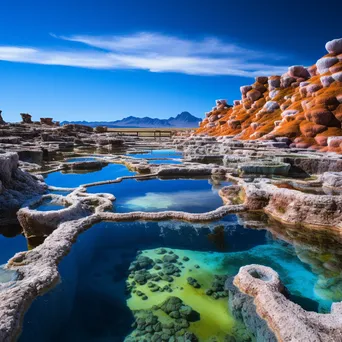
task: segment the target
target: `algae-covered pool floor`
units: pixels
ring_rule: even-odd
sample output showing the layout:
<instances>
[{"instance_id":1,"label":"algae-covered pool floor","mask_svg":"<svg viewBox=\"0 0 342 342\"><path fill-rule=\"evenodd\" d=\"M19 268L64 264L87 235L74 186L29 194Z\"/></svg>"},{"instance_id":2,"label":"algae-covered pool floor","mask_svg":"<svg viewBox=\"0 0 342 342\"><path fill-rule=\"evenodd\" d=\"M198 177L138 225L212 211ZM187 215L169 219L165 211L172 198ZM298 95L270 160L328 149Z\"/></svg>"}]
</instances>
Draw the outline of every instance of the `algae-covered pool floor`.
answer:
<instances>
[{"instance_id":1,"label":"algae-covered pool floor","mask_svg":"<svg viewBox=\"0 0 342 342\"><path fill-rule=\"evenodd\" d=\"M177 256L177 261L172 264L180 270L180 276L171 277L171 282L162 279L158 281L148 281L142 285L137 284L132 277L128 280L129 284L136 283L133 292L127 302L128 307L134 312L138 310L151 310L154 306L158 306L171 296L178 297L187 305L200 314L200 320L192 322L187 330L194 333L198 337L200 341L207 341L214 336L220 341L224 341L225 336L231 334L234 324L234 320L228 311L228 300L226 295L222 298L215 299L211 296L207 295L206 291L210 289L215 278L214 275L226 275L226 270L221 266L222 259L214 254L187 250L172 249L153 249L144 251L137 257L146 257L153 260L154 266L163 270L165 266L171 263L157 263L168 257ZM188 277L195 279L201 288L196 288L187 282ZM151 283L156 284L161 290L153 292L149 286ZM157 270L152 267L149 273L157 276L163 271ZM165 314L159 310L154 313L158 316L163 316L165 321ZM165 286L171 290L162 290ZM161 255L160 250L167 251ZM144 295L149 298L143 299Z\"/></svg>"}]
</instances>

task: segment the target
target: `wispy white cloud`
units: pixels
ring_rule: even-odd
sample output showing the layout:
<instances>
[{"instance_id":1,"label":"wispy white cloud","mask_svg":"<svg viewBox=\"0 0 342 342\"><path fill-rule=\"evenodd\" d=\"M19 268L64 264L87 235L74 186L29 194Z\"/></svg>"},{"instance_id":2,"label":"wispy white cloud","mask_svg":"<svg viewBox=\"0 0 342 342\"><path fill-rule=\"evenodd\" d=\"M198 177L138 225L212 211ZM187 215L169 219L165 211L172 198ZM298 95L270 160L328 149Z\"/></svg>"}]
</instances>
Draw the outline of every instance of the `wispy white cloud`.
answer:
<instances>
[{"instance_id":1,"label":"wispy white cloud","mask_svg":"<svg viewBox=\"0 0 342 342\"><path fill-rule=\"evenodd\" d=\"M0 60L6 61L28 63L77 67L99 69L140 69L152 72L173 72L194 75L226 75L251 77L261 75L281 74L286 71L287 67L277 65L281 56L271 53L247 49L236 44L224 42L216 38L207 38L200 40L191 40L154 33L138 33L133 35L123 36L76 36L64 37L52 36L61 40L75 43L75 47L71 50L8 46L0 46Z\"/></svg>"}]
</instances>

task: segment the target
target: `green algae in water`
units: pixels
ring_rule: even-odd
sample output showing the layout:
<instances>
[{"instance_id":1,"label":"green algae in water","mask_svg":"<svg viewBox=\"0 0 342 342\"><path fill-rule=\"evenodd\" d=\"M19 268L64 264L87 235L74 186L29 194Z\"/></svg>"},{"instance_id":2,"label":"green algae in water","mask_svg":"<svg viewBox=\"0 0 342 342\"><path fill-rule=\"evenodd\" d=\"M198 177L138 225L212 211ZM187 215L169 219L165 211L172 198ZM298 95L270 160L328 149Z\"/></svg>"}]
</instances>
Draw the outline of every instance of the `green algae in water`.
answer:
<instances>
[{"instance_id":1,"label":"green algae in water","mask_svg":"<svg viewBox=\"0 0 342 342\"><path fill-rule=\"evenodd\" d=\"M187 305L200 314L200 320L191 322L187 330L198 336L200 341L208 341L214 338L218 341L223 341L226 335L235 336L236 341L243 341L244 330L229 312L226 297L216 299L211 295L207 295L207 290L211 288L215 275L232 276L236 274L241 266L254 263L270 266L279 273L281 279L292 295L291 299L302 305L306 309L312 308L317 311L324 312L330 311L331 303L342 299L334 296L341 277L335 274L334 281L330 283L331 275L324 267L325 263L337 259L328 253L329 248L321 249L293 246L278 240L274 240L267 231L246 229L237 223L235 215L229 215L223 220L206 224L192 224L173 221L163 222L146 222L100 223L80 235L70 254L63 259L59 267L63 281L55 289L36 300L25 317L24 329L19 341L53 342L82 340L83 342L100 341L122 341L134 333L133 325L136 315L143 314L164 302L167 297L172 296L178 297ZM171 257L166 260L177 267L180 271L172 270L172 281L162 280L152 282L159 286L167 286L172 292L151 291L155 286L148 286L149 281L142 282L132 295L126 291L126 283L132 270L130 266L140 256L148 256L155 261L155 265L141 264L142 268L155 273L165 269L156 259L163 261L164 254L158 254L158 248L164 248ZM208 238L218 226L224 226L224 244L224 253L217 248L217 243ZM200 288L193 287L188 281L189 276L193 278L200 284ZM174 254L179 255L175 263L171 263ZM165 316L159 309L154 314ZM153 269L158 264L162 269ZM324 284L322 291L316 290ZM136 295L137 290L141 292L141 296Z\"/></svg>"},{"instance_id":2,"label":"green algae in water","mask_svg":"<svg viewBox=\"0 0 342 342\"><path fill-rule=\"evenodd\" d=\"M158 306L171 296L178 297L187 305L200 314L200 319L196 322L192 322L187 330L193 333L198 337L200 341L206 341L215 335L219 341L223 341L226 335L230 335L236 322L228 311L227 298L214 299L213 297L206 294L206 290L210 288L214 278L214 274L226 275L226 271L221 266L221 260L211 253L186 250L172 249L172 252L179 257L179 262L181 262L185 268L181 270L181 277L174 277L171 283L164 280L160 280L156 282L160 288L167 286L172 289L172 293L165 291L152 292L147 283L143 285L138 284L135 288L136 292L131 294L131 298L127 299L127 305L132 311L151 310L154 306ZM156 253L157 249L143 251L141 255L155 260L160 258L160 254ZM201 288L195 288L186 282L189 277L195 278L200 284ZM148 300L144 300L136 293L140 291L147 295ZM158 274L158 270L152 269L149 273L153 275ZM157 316L166 317L162 312L155 312ZM189 261L183 261L184 257L189 258ZM129 282L131 285L134 280L130 278Z\"/></svg>"}]
</instances>

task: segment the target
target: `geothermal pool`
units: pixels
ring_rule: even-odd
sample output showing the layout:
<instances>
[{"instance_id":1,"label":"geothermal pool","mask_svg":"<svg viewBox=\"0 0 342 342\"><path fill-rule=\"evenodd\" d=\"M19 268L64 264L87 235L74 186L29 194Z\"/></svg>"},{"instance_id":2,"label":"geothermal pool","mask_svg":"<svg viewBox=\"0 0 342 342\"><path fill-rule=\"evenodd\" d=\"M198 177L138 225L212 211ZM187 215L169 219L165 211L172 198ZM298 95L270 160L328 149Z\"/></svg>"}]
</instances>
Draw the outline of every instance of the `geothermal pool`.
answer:
<instances>
[{"instance_id":1,"label":"geothermal pool","mask_svg":"<svg viewBox=\"0 0 342 342\"><path fill-rule=\"evenodd\" d=\"M271 234L264 230L246 229L239 224L235 215L229 215L220 221L207 224L191 224L173 221L163 222L150 222L100 223L80 235L70 254L63 259L59 267L62 281L56 288L36 300L25 316L23 333L18 341L24 342L33 341L114 341L133 340L137 332L131 326L134 321L134 315L146 314L171 296L178 297L187 305L200 314L200 319L190 323L187 330L196 334L200 341L207 341L215 335L218 341L223 341L226 335L234 335L237 341L242 341L244 332L228 311L227 300L225 296L216 299L206 294L216 276L231 276L236 274L242 265L257 263L269 266L276 270L291 293L291 299L300 304L306 309L325 312L331 305L333 297L337 295L336 290L325 278L323 270L319 273L316 261L326 256L305 249L299 250L287 243L273 238ZM172 281L159 280L154 282L160 289L154 293L149 287L148 283L136 286L136 292L127 291L126 282L132 283L130 268L139 257L147 257L166 271L165 256L178 256L176 265L179 275L173 277ZM200 284L200 288L195 288L186 281L191 276ZM145 267L151 275L159 272L150 265ZM310 262L316 265L316 274L312 269ZM138 295L138 291L142 292L146 299ZM164 254L160 254L161 248L165 249ZM167 285L167 291L160 290ZM163 319L162 313L155 312Z\"/></svg>"},{"instance_id":2,"label":"geothermal pool","mask_svg":"<svg viewBox=\"0 0 342 342\"><path fill-rule=\"evenodd\" d=\"M115 179L118 177L126 176L130 176L135 174L127 169L124 165L118 164L110 164L105 166L100 170L91 172L87 172L81 173L82 172L72 173L64 173L59 171L48 174L45 178L45 182L49 185L60 187L77 187L80 185L89 183L93 182L110 180Z\"/></svg>"},{"instance_id":3,"label":"geothermal pool","mask_svg":"<svg viewBox=\"0 0 342 342\"><path fill-rule=\"evenodd\" d=\"M127 222L103 222L95 225L79 236L71 251L60 263L61 282L52 290L36 299L25 315L22 335L18 338L20 342L95 341L134 341L151 340L153 336L163 333L165 340L193 332L201 342L226 341L248 341L246 328L229 313L227 294L224 289L225 278L236 275L241 266L255 263L271 267L278 272L289 293L289 298L307 310L325 313L330 311L331 303L342 300L342 287L341 264L331 239L317 236L314 247L301 242L290 244L269 229L256 229L245 227L243 215L229 215L218 221L193 224L175 221L151 222L147 221ZM112 210L119 213L135 211L151 212L173 210L200 213L211 211L224 204L217 191L230 182L211 179L157 179L143 180L128 179L118 183L90 187L86 190L91 193L112 193L116 198ZM82 184L134 174L125 167L117 164L110 164L99 171L79 174L50 173L46 179L47 184L62 187L76 187ZM166 314L162 308L169 300L178 301L192 313L186 319ZM19 234L1 255L0 263L4 263L17 251L27 249L26 239ZM47 200L36 209L42 211L59 209ZM139 324L154 319L154 326L143 330ZM134 157L147 158L145 153ZM151 155L160 153L152 150ZM67 194L60 191L52 193Z\"/></svg>"},{"instance_id":4,"label":"geothermal pool","mask_svg":"<svg viewBox=\"0 0 342 342\"><path fill-rule=\"evenodd\" d=\"M182 153L178 151L167 149L163 149L165 150L150 150L142 151L145 153L129 153L125 155L136 158L148 159L151 158L155 159L166 158L173 158L178 159L182 158Z\"/></svg>"},{"instance_id":5,"label":"geothermal pool","mask_svg":"<svg viewBox=\"0 0 342 342\"><path fill-rule=\"evenodd\" d=\"M143 211L157 211L172 210L199 213L214 210L224 204L218 194L218 189L223 186L211 184L207 179L187 179L167 180L155 179L142 181L133 179L128 179L120 183L91 187L86 190L91 193L109 193L114 195L117 199L113 204L113 211L118 212Z\"/></svg>"}]
</instances>

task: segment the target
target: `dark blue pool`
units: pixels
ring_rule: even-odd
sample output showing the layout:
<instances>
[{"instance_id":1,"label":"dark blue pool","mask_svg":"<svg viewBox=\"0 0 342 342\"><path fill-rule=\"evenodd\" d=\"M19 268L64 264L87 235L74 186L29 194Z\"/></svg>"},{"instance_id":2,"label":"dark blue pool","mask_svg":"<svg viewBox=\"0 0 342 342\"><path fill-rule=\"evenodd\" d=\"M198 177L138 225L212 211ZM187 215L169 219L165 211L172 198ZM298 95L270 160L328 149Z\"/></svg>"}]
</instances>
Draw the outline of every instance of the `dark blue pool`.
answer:
<instances>
[{"instance_id":1,"label":"dark blue pool","mask_svg":"<svg viewBox=\"0 0 342 342\"><path fill-rule=\"evenodd\" d=\"M45 178L45 182L49 185L60 187L77 187L80 185L98 181L102 181L115 179L119 177L124 176L134 175L135 173L131 172L124 166L120 164L110 164L98 171L83 173L69 173L55 172L48 174Z\"/></svg>"},{"instance_id":2,"label":"dark blue pool","mask_svg":"<svg viewBox=\"0 0 342 342\"><path fill-rule=\"evenodd\" d=\"M192 224L173 221L163 222L152 222L100 223L79 236L70 254L63 259L60 265L62 281L56 288L36 300L26 315L23 333L19 340L23 342L34 341L38 342L77 341L122 341L132 332L133 313L131 309L146 302L136 301L125 293L125 282L127 278L129 265L136 257L139 250L149 255L155 248L164 247L174 250L177 254L184 254L190 257L190 262L201 265L197 272L211 278L215 274L235 275L241 266L254 263L270 266L276 270L296 301L306 308L318 311L330 307L332 301L321 297L317 291L318 284L325 280L325 274L313 272L310 263L301 261L295 248L287 243L274 239L271 234L264 230L244 229L236 220L235 215L230 215L220 221L204 224ZM206 302L210 305L224 306L226 302L222 301ZM312 258L319 258L321 254L310 251ZM201 294L196 301L200 302L208 299ZM150 296L146 303L154 304L153 297ZM227 319L232 319L226 311ZM206 324L204 314L202 324ZM178 281L183 281L181 276Z\"/></svg>"}]
</instances>

